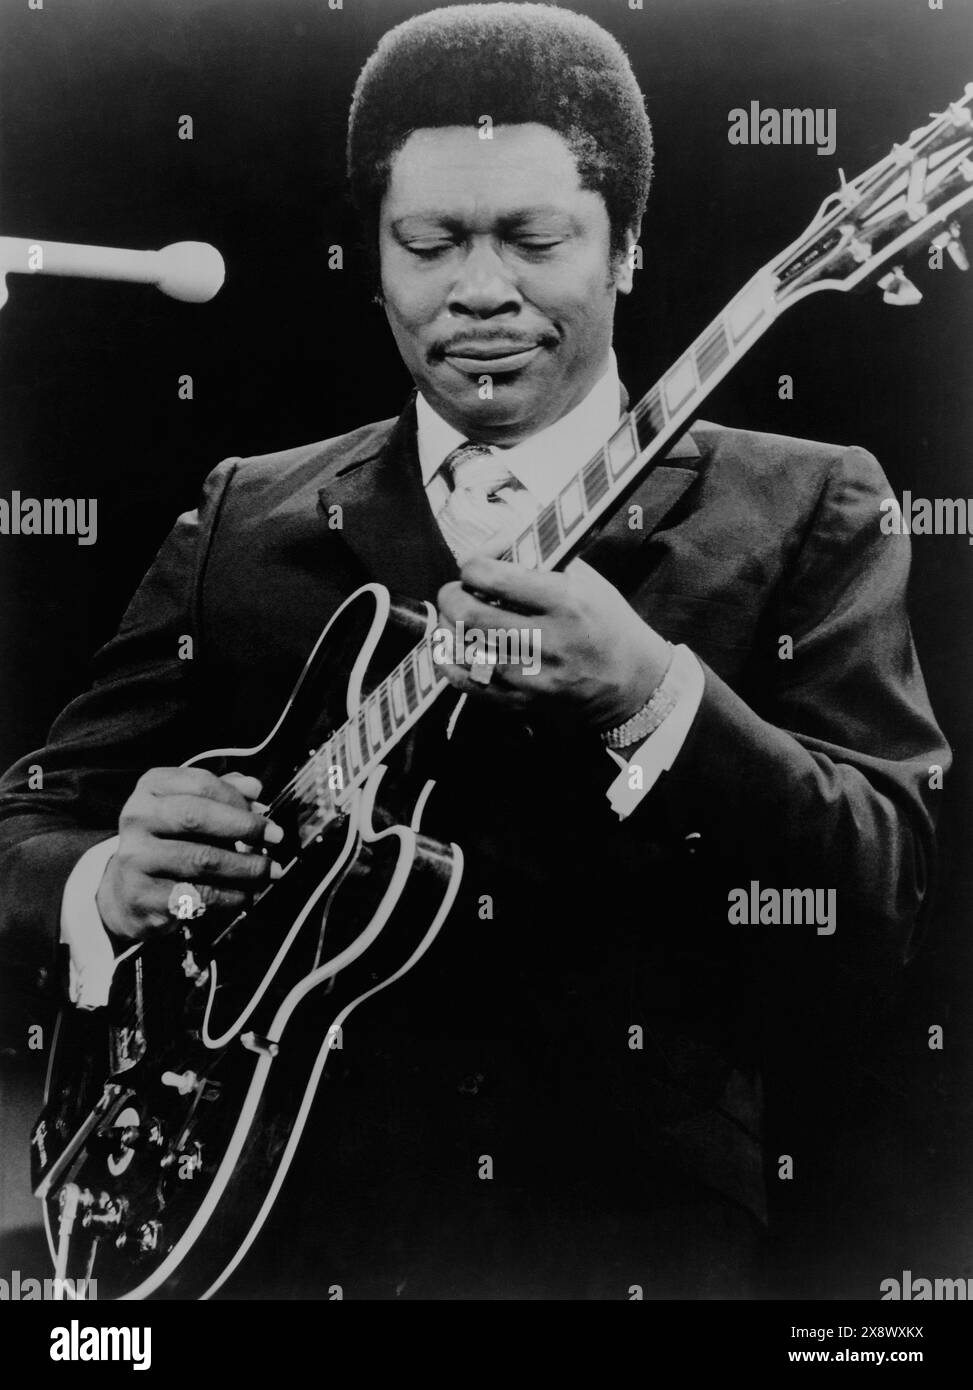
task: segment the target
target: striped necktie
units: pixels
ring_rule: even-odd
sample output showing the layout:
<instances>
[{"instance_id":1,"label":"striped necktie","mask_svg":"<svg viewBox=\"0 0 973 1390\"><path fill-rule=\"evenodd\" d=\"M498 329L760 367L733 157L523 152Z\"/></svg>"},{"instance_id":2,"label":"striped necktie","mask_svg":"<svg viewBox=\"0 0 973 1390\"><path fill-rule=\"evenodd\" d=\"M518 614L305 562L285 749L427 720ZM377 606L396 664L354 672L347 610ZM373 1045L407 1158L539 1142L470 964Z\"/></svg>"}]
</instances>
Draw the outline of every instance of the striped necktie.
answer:
<instances>
[{"instance_id":1,"label":"striped necktie","mask_svg":"<svg viewBox=\"0 0 973 1390\"><path fill-rule=\"evenodd\" d=\"M535 501L503 461L502 452L497 446L467 442L452 451L442 463L440 471L450 491L447 500L437 514L437 522L447 543L460 563L503 531L514 535L529 524L537 510Z\"/></svg>"}]
</instances>

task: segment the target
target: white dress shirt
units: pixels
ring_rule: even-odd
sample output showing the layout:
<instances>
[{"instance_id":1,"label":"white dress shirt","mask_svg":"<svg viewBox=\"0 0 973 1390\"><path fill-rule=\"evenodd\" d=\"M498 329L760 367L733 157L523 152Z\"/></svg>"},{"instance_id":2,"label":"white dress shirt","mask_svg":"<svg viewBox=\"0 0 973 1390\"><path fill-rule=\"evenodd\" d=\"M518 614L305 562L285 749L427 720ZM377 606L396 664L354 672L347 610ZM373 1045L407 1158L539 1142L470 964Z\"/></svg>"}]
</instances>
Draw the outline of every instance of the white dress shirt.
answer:
<instances>
[{"instance_id":1,"label":"white dress shirt","mask_svg":"<svg viewBox=\"0 0 973 1390\"><path fill-rule=\"evenodd\" d=\"M558 421L504 452L504 459L539 511L559 493L617 428L620 412L620 385L613 351L603 374L585 398ZM90 1009L106 1004L116 959L94 899L104 871L117 845L117 836L91 847L79 860L65 884L61 914L61 941L69 946L69 996L79 1007ZM628 815L677 757L694 719L702 696L704 680L700 664L686 646L676 647L667 681L675 687L676 704L659 727L625 755L605 750L621 770L605 793L620 819ZM449 454L468 439L442 419L420 393L417 398L417 441L422 480L433 515L438 515L450 492L439 468Z\"/></svg>"},{"instance_id":2,"label":"white dress shirt","mask_svg":"<svg viewBox=\"0 0 973 1390\"><path fill-rule=\"evenodd\" d=\"M538 511L554 499L614 432L619 422L621 389L614 352L610 351L606 369L586 397L573 409L550 426L503 452L503 461L528 492ZM681 646L675 648L667 679L678 699L675 707L657 729L625 756L606 749L622 771L605 793L620 819L627 816L677 758L699 707L705 685L701 666L688 648ZM420 393L417 398L417 443L422 480L433 515L439 513L450 493L440 469L448 455L469 438L443 420Z\"/></svg>"}]
</instances>

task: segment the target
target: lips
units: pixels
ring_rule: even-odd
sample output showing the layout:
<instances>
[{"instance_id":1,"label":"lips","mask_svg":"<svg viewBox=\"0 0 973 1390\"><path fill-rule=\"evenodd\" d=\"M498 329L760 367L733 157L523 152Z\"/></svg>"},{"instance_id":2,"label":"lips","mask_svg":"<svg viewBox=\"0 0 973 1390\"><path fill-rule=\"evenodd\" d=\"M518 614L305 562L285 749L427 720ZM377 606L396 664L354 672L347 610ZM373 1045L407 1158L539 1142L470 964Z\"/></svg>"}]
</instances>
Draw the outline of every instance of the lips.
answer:
<instances>
[{"instance_id":1,"label":"lips","mask_svg":"<svg viewBox=\"0 0 973 1390\"><path fill-rule=\"evenodd\" d=\"M515 370L524 366L538 354L542 345L538 342L508 341L483 342L471 341L451 345L443 354L445 360L459 370L465 372L482 372L493 373Z\"/></svg>"}]
</instances>

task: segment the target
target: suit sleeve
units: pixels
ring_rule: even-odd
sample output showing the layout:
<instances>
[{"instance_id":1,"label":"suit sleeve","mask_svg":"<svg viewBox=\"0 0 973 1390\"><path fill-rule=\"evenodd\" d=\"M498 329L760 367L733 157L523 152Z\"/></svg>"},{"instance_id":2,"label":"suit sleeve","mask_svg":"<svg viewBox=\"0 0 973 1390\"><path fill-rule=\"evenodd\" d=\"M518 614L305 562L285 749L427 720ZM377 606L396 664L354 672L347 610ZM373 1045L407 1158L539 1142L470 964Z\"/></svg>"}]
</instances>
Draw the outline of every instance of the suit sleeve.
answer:
<instances>
[{"instance_id":1,"label":"suit sleeve","mask_svg":"<svg viewBox=\"0 0 973 1390\"><path fill-rule=\"evenodd\" d=\"M705 664L703 698L684 747L650 801L676 836L698 835L704 863L711 854L734 885L835 888L842 948L850 957L893 964L907 957L922 903L928 895L935 862L934 828L942 775L950 765L950 752L933 716L915 651L906 610L910 538L881 533L879 502L892 491L876 460L861 449L847 449L832 465L804 539L767 617L764 641L744 698ZM793 640L793 655L787 658L785 637ZM626 822L632 834L641 811Z\"/></svg>"},{"instance_id":2,"label":"suit sleeve","mask_svg":"<svg viewBox=\"0 0 973 1390\"><path fill-rule=\"evenodd\" d=\"M198 707L200 637L197 600L212 531L238 460L226 460L207 478L198 509L180 516L128 607L115 636L93 657L91 686L62 712L51 728L45 747L22 758L0 780L0 950L6 967L31 973L56 966L63 889L74 865L89 847L116 834L119 811L141 775L152 765L177 765L197 749L192 741Z\"/></svg>"}]
</instances>

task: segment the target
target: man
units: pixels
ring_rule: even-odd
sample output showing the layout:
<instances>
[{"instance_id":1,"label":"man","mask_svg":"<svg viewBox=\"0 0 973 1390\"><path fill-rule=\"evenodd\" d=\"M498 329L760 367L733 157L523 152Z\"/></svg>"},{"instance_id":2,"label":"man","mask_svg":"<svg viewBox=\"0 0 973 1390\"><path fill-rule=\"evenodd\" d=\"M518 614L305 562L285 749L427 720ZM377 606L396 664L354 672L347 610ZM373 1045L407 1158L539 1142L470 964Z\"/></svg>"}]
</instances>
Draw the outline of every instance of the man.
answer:
<instances>
[{"instance_id":1,"label":"man","mask_svg":"<svg viewBox=\"0 0 973 1390\"><path fill-rule=\"evenodd\" d=\"M853 449L696 425L629 500L641 509L641 530L620 515L565 573L543 573L493 557L613 432L625 403L610 346L616 295L632 289L630 261L649 189L652 143L641 94L620 47L592 21L547 6L492 4L434 10L389 32L361 73L352 104L347 160L390 327L418 391L399 416L287 454L225 462L208 478L199 511L181 517L96 665L94 685L57 720L46 748L13 767L2 783L3 919L9 955L64 945L76 1007L103 1004L115 955L173 926L172 892L188 882L217 921L269 883L278 836L257 782L178 766L206 746L253 746L269 731L322 626L344 598L367 580L437 604L443 625L537 630L541 669L450 667L451 682L469 697L439 775L435 831L461 843L466 857L463 895L426 960L352 1026L289 1181L292 1201L227 1292L300 1297L340 1284L346 1297L746 1297L766 1206L762 1089L793 1081L802 1059L825 1056L905 955L934 862L929 766L949 763L916 662L904 606L909 541L880 534L878 504L890 488L872 457ZM749 887L816 891L829 914L797 925L742 924L728 905ZM44 790L28 789L29 764L44 767Z\"/></svg>"}]
</instances>

